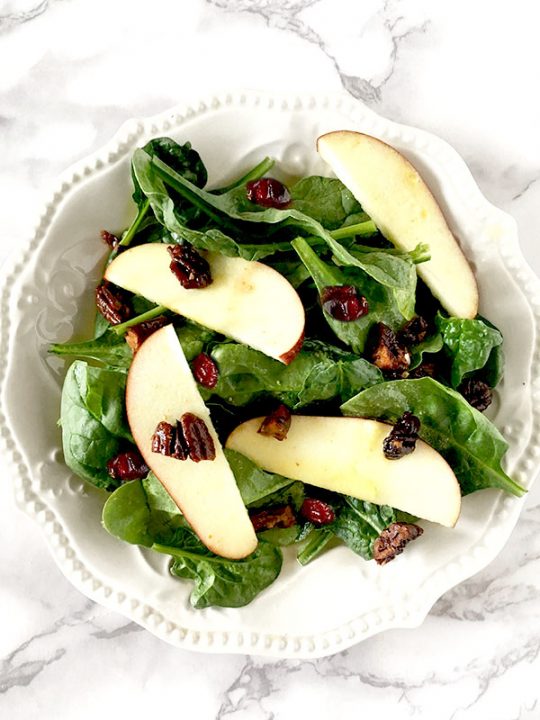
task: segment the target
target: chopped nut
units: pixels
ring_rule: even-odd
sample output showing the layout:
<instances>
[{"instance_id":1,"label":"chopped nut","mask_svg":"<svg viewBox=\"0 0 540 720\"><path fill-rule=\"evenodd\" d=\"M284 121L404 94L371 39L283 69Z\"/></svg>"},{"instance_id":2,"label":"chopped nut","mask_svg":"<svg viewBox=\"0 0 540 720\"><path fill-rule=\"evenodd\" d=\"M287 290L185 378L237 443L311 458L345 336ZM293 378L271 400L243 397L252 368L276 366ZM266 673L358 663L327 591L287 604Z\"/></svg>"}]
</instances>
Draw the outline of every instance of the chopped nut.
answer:
<instances>
[{"instance_id":1,"label":"chopped nut","mask_svg":"<svg viewBox=\"0 0 540 720\"><path fill-rule=\"evenodd\" d=\"M169 267L184 288L189 289L205 288L212 283L212 279L209 264L205 258L188 243L184 243L180 245L169 246L167 249L172 259Z\"/></svg>"},{"instance_id":2,"label":"chopped nut","mask_svg":"<svg viewBox=\"0 0 540 720\"><path fill-rule=\"evenodd\" d=\"M144 341L153 333L171 321L166 316L159 316L151 320L140 323L128 329L125 334L125 339L130 348L136 353Z\"/></svg>"},{"instance_id":3,"label":"chopped nut","mask_svg":"<svg viewBox=\"0 0 540 720\"><path fill-rule=\"evenodd\" d=\"M176 438L176 434L174 426L167 422L161 421L157 426L152 437L151 446L152 452L168 456L172 455Z\"/></svg>"},{"instance_id":4,"label":"chopped nut","mask_svg":"<svg viewBox=\"0 0 540 720\"><path fill-rule=\"evenodd\" d=\"M420 427L420 420L410 412L406 411L396 423L388 435L383 442L383 451L386 458L390 460L398 459L413 452L415 449Z\"/></svg>"},{"instance_id":5,"label":"chopped nut","mask_svg":"<svg viewBox=\"0 0 540 720\"><path fill-rule=\"evenodd\" d=\"M383 371L391 371L406 370L409 366L411 361L410 354L407 350L398 340L392 329L383 323L377 323L372 332L372 347L371 358L373 363Z\"/></svg>"},{"instance_id":6,"label":"chopped nut","mask_svg":"<svg viewBox=\"0 0 540 720\"><path fill-rule=\"evenodd\" d=\"M425 319L418 315L409 321L398 331L397 336L399 342L408 347L419 344L425 340L429 328L428 323Z\"/></svg>"},{"instance_id":7,"label":"chopped nut","mask_svg":"<svg viewBox=\"0 0 540 720\"><path fill-rule=\"evenodd\" d=\"M189 456L194 462L198 462L202 460L214 460L216 454L213 440L204 421L192 413L185 413L179 421L178 430L179 435L181 429L189 452Z\"/></svg>"},{"instance_id":8,"label":"chopped nut","mask_svg":"<svg viewBox=\"0 0 540 720\"><path fill-rule=\"evenodd\" d=\"M373 556L375 560L379 565L383 565L389 562L402 552L408 543L422 535L423 529L415 524L402 522L397 522L392 524L384 530L376 540L373 546Z\"/></svg>"},{"instance_id":9,"label":"chopped nut","mask_svg":"<svg viewBox=\"0 0 540 720\"><path fill-rule=\"evenodd\" d=\"M258 433L268 436L270 436L280 441L284 440L287 436L291 423L291 414L289 410L285 405L281 404L271 413L264 419L258 431Z\"/></svg>"},{"instance_id":10,"label":"chopped nut","mask_svg":"<svg viewBox=\"0 0 540 720\"><path fill-rule=\"evenodd\" d=\"M149 473L149 469L139 452L134 450L130 450L119 454L111 459L106 464L108 473L114 480L129 481L144 478Z\"/></svg>"},{"instance_id":11,"label":"chopped nut","mask_svg":"<svg viewBox=\"0 0 540 720\"><path fill-rule=\"evenodd\" d=\"M458 389L458 390L469 403L473 407L483 413L488 408L492 401L492 390L485 382L477 379L469 378L462 382Z\"/></svg>"},{"instance_id":12,"label":"chopped nut","mask_svg":"<svg viewBox=\"0 0 540 720\"><path fill-rule=\"evenodd\" d=\"M96 288L95 295L97 309L110 324L116 325L128 320L132 314L128 299L129 297L125 291L109 282L105 280Z\"/></svg>"},{"instance_id":13,"label":"chopped nut","mask_svg":"<svg viewBox=\"0 0 540 720\"><path fill-rule=\"evenodd\" d=\"M114 249L118 246L119 242L119 238L113 234L105 230L101 230L100 234L102 241L106 243L110 247L108 248Z\"/></svg>"},{"instance_id":14,"label":"chopped nut","mask_svg":"<svg viewBox=\"0 0 540 720\"><path fill-rule=\"evenodd\" d=\"M288 528L295 524L296 520L292 507L289 505L283 505L272 508L261 510L256 510L250 513L250 518L256 532L260 532L266 530L277 527L282 528Z\"/></svg>"}]
</instances>

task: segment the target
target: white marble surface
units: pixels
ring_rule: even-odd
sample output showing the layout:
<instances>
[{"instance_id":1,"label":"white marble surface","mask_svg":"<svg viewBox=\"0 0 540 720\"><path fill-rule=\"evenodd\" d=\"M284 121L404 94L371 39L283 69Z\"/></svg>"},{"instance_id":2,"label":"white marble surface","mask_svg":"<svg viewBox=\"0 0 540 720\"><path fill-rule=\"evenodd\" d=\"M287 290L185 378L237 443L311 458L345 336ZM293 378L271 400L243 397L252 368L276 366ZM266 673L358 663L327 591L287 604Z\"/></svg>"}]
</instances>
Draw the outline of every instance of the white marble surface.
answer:
<instances>
[{"instance_id":1,"label":"white marble surface","mask_svg":"<svg viewBox=\"0 0 540 720\"><path fill-rule=\"evenodd\" d=\"M519 221L524 252L534 269L539 272L540 133L539 58L536 3L526 0L437 3L369 0L155 0L151 3L98 0L0 0L0 195L2 199L0 257L4 257L29 234L49 184L60 170L104 143L126 118L158 112L185 98L229 87L348 91L382 114L432 131L449 141L463 155L486 196ZM445 720L511 720L540 718L540 484L531 492L519 523L506 549L486 570L441 598L420 629L385 633L333 658L306 662L276 661L238 656L202 656L171 648L136 626L83 598L61 575L49 557L37 528L14 507L5 471L0 493L0 716L12 720L128 717L134 720L165 713L200 718L252 719L381 716Z\"/></svg>"}]
</instances>

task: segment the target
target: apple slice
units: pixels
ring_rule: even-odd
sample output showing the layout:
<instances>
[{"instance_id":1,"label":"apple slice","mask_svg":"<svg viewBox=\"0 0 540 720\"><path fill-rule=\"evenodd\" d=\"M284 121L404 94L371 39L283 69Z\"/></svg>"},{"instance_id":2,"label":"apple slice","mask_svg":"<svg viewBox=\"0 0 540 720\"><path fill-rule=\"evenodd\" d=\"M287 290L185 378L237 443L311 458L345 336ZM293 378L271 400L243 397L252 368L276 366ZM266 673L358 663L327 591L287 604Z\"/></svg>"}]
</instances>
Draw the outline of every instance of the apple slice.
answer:
<instances>
[{"instance_id":1,"label":"apple slice","mask_svg":"<svg viewBox=\"0 0 540 720\"><path fill-rule=\"evenodd\" d=\"M304 310L298 295L292 286L280 273L261 263L214 253L204 254L210 265L213 282L204 289L184 289L169 267L171 260L166 244L152 243L134 247L118 255L107 268L104 277L119 286L166 307L186 317L249 346L287 364L293 360L302 345L305 320Z\"/></svg>"},{"instance_id":2,"label":"apple slice","mask_svg":"<svg viewBox=\"0 0 540 720\"><path fill-rule=\"evenodd\" d=\"M282 441L257 433L263 418L250 419L233 430L226 443L226 447L244 454L265 470L326 489L378 504L386 504L414 515L450 527L454 526L459 516L461 504L460 486L453 472L441 455L423 441L417 440L415 452L396 460L387 460L383 453L383 441L392 428L385 423L361 418L304 416L294 415L287 437Z\"/></svg>"},{"instance_id":3,"label":"apple slice","mask_svg":"<svg viewBox=\"0 0 540 720\"><path fill-rule=\"evenodd\" d=\"M206 547L221 556L233 559L241 559L256 549L257 538L228 463L211 421L209 412L200 395L173 327L169 325L157 331L146 340L135 355L128 374L126 393L127 416L133 437L146 463L163 485ZM215 460L204 460L197 463L189 459L183 461L152 452L151 439L158 422L164 421L174 424L187 411L203 419L214 442L216 453Z\"/></svg>"},{"instance_id":4,"label":"apple slice","mask_svg":"<svg viewBox=\"0 0 540 720\"><path fill-rule=\"evenodd\" d=\"M346 130L331 132L318 138L317 147L320 154L337 176L350 190L386 238L399 248L410 251L419 243L429 244L431 259L417 267L418 273L447 311L455 317L474 318L478 311L478 289L473 272L461 249L449 228L441 210L431 192L411 163L395 149L380 140L365 134Z\"/></svg>"}]
</instances>

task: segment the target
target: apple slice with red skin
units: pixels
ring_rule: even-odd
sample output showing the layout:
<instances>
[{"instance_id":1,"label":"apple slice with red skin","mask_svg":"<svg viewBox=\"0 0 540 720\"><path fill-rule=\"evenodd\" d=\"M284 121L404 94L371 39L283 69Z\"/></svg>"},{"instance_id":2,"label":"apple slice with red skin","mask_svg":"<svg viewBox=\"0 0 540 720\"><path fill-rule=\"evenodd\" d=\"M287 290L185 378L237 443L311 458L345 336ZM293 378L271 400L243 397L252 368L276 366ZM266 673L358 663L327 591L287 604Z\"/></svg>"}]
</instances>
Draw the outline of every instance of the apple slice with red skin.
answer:
<instances>
[{"instance_id":1,"label":"apple slice with red skin","mask_svg":"<svg viewBox=\"0 0 540 720\"><path fill-rule=\"evenodd\" d=\"M478 312L478 288L472 269L453 235L435 198L413 165L393 147L371 136L353 131L343 130L328 133L318 138L317 147L319 154L330 166L336 175L353 194L386 238L399 248L411 252L420 242L429 245L431 260L417 265L417 272L446 310L455 317L474 318Z\"/></svg>"},{"instance_id":2,"label":"apple slice with red skin","mask_svg":"<svg viewBox=\"0 0 540 720\"><path fill-rule=\"evenodd\" d=\"M254 551L257 545L257 538L234 477L212 424L209 412L200 395L173 326L168 324L145 340L134 357L128 373L126 392L126 407L128 420L134 440L147 465L161 482L205 546L218 555L232 559L240 559ZM184 413L192 413L204 421L215 446L215 459L196 462L190 459L180 460L153 452L151 446L153 433L159 422L164 421L174 425Z\"/></svg>"},{"instance_id":3,"label":"apple slice with red skin","mask_svg":"<svg viewBox=\"0 0 540 720\"><path fill-rule=\"evenodd\" d=\"M119 254L106 269L105 279L125 289L135 293L237 341L245 344L288 365L300 350L304 333L305 315L303 306L294 288L281 274L263 263L225 256L217 253L202 253L210 265L212 284L200 289L185 289L170 269L171 258L166 244L153 243L137 246Z\"/></svg>"},{"instance_id":4,"label":"apple slice with red skin","mask_svg":"<svg viewBox=\"0 0 540 720\"><path fill-rule=\"evenodd\" d=\"M264 418L260 417L246 421L233 430L226 442L226 447L244 454L264 470L373 503L389 505L421 518L452 527L457 521L461 506L460 486L451 468L438 452L421 440L417 440L415 450L399 459L389 461L383 453L383 441L392 429L390 425L374 420L351 417L330 417L293 415L287 437L280 441L258 432Z\"/></svg>"}]
</instances>

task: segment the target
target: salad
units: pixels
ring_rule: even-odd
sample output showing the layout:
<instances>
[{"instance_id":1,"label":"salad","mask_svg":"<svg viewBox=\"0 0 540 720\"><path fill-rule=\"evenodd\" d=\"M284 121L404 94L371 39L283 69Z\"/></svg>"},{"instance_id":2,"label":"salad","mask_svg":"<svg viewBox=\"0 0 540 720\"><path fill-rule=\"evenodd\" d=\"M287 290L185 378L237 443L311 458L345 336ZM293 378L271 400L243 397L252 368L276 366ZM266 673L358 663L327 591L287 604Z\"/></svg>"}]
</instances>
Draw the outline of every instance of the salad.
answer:
<instances>
[{"instance_id":1,"label":"salad","mask_svg":"<svg viewBox=\"0 0 540 720\"><path fill-rule=\"evenodd\" d=\"M425 520L453 527L458 520L462 496L491 486L518 496L525 492L500 466L508 445L484 413L503 374L502 334L478 312L478 292L474 275L429 189L411 164L394 149L369 135L341 130L318 138L318 150L337 177L311 176L285 182L269 157L227 186L209 190L206 167L196 149L166 137L155 138L134 152L131 167L137 216L123 233L100 232L109 252L102 280L96 290L96 320L92 339L51 345L54 355L76 358L68 368L63 387L60 418L65 463L76 475L107 493L101 522L115 538L170 556L170 574L192 583L190 601L195 608L244 606L278 578L285 546L292 546L299 564L306 565L339 543L361 558L385 566L430 527Z\"/></svg>"}]
</instances>

